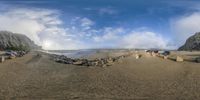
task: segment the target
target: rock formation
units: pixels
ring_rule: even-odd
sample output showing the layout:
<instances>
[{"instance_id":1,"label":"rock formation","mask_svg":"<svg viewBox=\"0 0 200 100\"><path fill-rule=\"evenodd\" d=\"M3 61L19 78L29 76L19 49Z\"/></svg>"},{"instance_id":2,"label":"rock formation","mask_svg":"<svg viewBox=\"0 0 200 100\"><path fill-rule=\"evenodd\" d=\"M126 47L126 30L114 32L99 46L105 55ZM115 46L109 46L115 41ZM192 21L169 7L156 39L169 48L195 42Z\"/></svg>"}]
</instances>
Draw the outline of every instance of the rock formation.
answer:
<instances>
[{"instance_id":1,"label":"rock formation","mask_svg":"<svg viewBox=\"0 0 200 100\"><path fill-rule=\"evenodd\" d=\"M70 58L66 56L62 55L53 55L55 54L51 55L51 56L53 60L59 63L68 64L83 66L95 66L104 67L113 65L115 62L119 62L120 60L124 58L132 55L132 53L130 53L128 54L115 57L100 58L91 60L87 59L76 59Z\"/></svg>"},{"instance_id":2,"label":"rock formation","mask_svg":"<svg viewBox=\"0 0 200 100\"><path fill-rule=\"evenodd\" d=\"M40 47L38 46L26 36L21 34L18 34L6 31L0 31L0 50L4 50L8 49L13 50L24 50L24 51L32 49L39 49Z\"/></svg>"},{"instance_id":3,"label":"rock formation","mask_svg":"<svg viewBox=\"0 0 200 100\"><path fill-rule=\"evenodd\" d=\"M187 39L185 44L178 49L178 50L185 51L193 51L193 50L195 51L199 51L200 49L200 32L197 32L196 34L192 36Z\"/></svg>"}]
</instances>

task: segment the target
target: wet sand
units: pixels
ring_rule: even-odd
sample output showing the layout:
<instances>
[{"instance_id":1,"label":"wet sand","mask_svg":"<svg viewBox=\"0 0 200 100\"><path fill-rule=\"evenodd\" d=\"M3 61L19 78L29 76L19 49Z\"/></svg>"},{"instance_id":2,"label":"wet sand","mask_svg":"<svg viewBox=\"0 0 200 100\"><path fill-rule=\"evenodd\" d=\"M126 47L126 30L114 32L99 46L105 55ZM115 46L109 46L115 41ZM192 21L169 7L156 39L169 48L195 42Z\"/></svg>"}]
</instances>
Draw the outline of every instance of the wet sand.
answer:
<instances>
[{"instance_id":1,"label":"wet sand","mask_svg":"<svg viewBox=\"0 0 200 100\"><path fill-rule=\"evenodd\" d=\"M48 55L42 54L42 56L37 56L37 53L33 52L28 54L23 57L10 60L0 64L0 100L11 100L9 99L18 100L200 100L200 64L192 62L174 62L176 61L162 59L158 57L144 56L140 59L135 59L135 56L132 56L122 59L122 62L116 62L113 66L109 66L104 68L98 67L87 67L71 65L61 64L54 62L50 59ZM110 55L118 55L116 54L101 53L90 57L102 57Z\"/></svg>"}]
</instances>

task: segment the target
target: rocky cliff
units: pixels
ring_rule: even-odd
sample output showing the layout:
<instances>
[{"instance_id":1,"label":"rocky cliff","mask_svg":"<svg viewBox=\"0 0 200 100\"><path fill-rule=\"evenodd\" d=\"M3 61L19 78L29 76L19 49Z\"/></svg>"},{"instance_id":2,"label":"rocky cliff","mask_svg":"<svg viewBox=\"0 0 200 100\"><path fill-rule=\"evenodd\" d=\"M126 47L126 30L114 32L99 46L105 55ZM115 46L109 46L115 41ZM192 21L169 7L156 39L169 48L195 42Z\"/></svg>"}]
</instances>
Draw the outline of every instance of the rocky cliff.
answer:
<instances>
[{"instance_id":1,"label":"rocky cliff","mask_svg":"<svg viewBox=\"0 0 200 100\"><path fill-rule=\"evenodd\" d=\"M196 34L192 36L187 39L185 44L178 49L179 50L183 51L181 50L188 51L200 51L200 32L196 32L198 33L194 33Z\"/></svg>"},{"instance_id":2,"label":"rocky cliff","mask_svg":"<svg viewBox=\"0 0 200 100\"><path fill-rule=\"evenodd\" d=\"M18 34L6 31L0 31L0 50L4 50L8 49L15 50L28 50L35 49L39 49L40 47L38 46L26 36L21 34Z\"/></svg>"}]
</instances>

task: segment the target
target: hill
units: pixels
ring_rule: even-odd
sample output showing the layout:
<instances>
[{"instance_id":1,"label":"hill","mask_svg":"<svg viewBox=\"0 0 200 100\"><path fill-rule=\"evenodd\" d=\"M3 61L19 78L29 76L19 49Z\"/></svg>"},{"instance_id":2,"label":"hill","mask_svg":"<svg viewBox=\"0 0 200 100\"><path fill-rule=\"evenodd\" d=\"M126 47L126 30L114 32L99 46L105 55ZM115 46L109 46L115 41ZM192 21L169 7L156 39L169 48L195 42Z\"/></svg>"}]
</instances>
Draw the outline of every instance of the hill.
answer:
<instances>
[{"instance_id":1,"label":"hill","mask_svg":"<svg viewBox=\"0 0 200 100\"><path fill-rule=\"evenodd\" d=\"M13 50L25 50L25 51L33 49L39 49L40 47L38 46L31 40L26 36L21 34L14 33L6 31L0 31L0 50L8 50L6 49Z\"/></svg>"},{"instance_id":2,"label":"hill","mask_svg":"<svg viewBox=\"0 0 200 100\"><path fill-rule=\"evenodd\" d=\"M187 39L185 44L178 49L178 50L183 51L200 51L200 32L196 32L198 33L194 33L196 34L192 36Z\"/></svg>"}]
</instances>

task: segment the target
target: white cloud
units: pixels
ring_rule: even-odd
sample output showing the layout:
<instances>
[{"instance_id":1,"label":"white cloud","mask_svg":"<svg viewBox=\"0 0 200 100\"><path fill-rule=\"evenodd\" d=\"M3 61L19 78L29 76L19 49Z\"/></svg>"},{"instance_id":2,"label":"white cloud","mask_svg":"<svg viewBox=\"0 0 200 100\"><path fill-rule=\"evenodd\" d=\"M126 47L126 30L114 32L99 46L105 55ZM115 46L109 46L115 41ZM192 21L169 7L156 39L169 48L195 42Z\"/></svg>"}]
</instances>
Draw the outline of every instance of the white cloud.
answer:
<instances>
[{"instance_id":1,"label":"white cloud","mask_svg":"<svg viewBox=\"0 0 200 100\"><path fill-rule=\"evenodd\" d=\"M37 33L41 31L46 27L42 24L41 24L33 19L30 18L30 19L25 18L20 15L15 15L17 16L12 15L10 11L9 13L1 13L0 16L0 21L1 27L0 25L0 30L6 30L15 32L25 34L37 43L39 43L39 37L37 35L39 34Z\"/></svg>"},{"instance_id":2,"label":"white cloud","mask_svg":"<svg viewBox=\"0 0 200 100\"><path fill-rule=\"evenodd\" d=\"M123 36L121 45L122 45L126 48L140 48L144 49L151 48L169 49L173 49L172 48L168 46L169 41L165 38L164 38L160 35L157 33L147 31L143 31L137 32L138 31L134 31L130 33L130 34Z\"/></svg>"},{"instance_id":3,"label":"white cloud","mask_svg":"<svg viewBox=\"0 0 200 100\"><path fill-rule=\"evenodd\" d=\"M94 22L87 18L82 18L81 21L81 26L90 26L94 24Z\"/></svg>"},{"instance_id":4,"label":"white cloud","mask_svg":"<svg viewBox=\"0 0 200 100\"><path fill-rule=\"evenodd\" d=\"M104 8L100 8L99 10L99 14L102 15L106 14L111 15L119 13L118 12L110 7L106 7Z\"/></svg>"},{"instance_id":5,"label":"white cloud","mask_svg":"<svg viewBox=\"0 0 200 100\"><path fill-rule=\"evenodd\" d=\"M27 8L16 8L14 9L8 9L5 11L1 11L0 16L0 30L5 30L23 34L27 36L35 42L36 44L41 45L42 45L44 49L75 49L84 48L80 46L82 45L82 43L78 38L74 38L76 34L71 33L67 31L66 30L65 28L61 27L63 22L60 20L59 15L60 15L59 11L55 10L44 9L34 8L29 9ZM84 24L87 25L92 24L88 22ZM89 21L87 20L85 19L85 21Z\"/></svg>"},{"instance_id":6,"label":"white cloud","mask_svg":"<svg viewBox=\"0 0 200 100\"><path fill-rule=\"evenodd\" d=\"M172 45L170 45L170 41L167 39L163 37L157 33L148 31L149 30L140 30L141 28L131 30L131 31L126 30L128 29L120 28L106 28L102 31L104 31L104 34L100 36L94 36L94 38L93 38L96 43L104 44L106 44L102 46L108 46L116 48L138 48L145 49L152 48L169 49L175 49L176 47Z\"/></svg>"},{"instance_id":7,"label":"white cloud","mask_svg":"<svg viewBox=\"0 0 200 100\"><path fill-rule=\"evenodd\" d=\"M124 31L124 29L122 28L117 28L107 27L102 30L100 31L104 34L100 36L95 36L93 37L94 41L98 42L111 41L118 39L120 37L120 33L123 33Z\"/></svg>"},{"instance_id":8,"label":"white cloud","mask_svg":"<svg viewBox=\"0 0 200 100\"><path fill-rule=\"evenodd\" d=\"M196 32L200 32L200 12L196 12L182 17L177 18L171 21L171 27L173 32L175 33L178 43L183 44L187 38L194 34Z\"/></svg>"},{"instance_id":9,"label":"white cloud","mask_svg":"<svg viewBox=\"0 0 200 100\"><path fill-rule=\"evenodd\" d=\"M90 8L88 7L84 8L84 10L89 11L93 11L98 12L99 15L115 15L119 13L119 11L110 6L106 6L108 7L103 7L97 8L99 7L95 8Z\"/></svg>"}]
</instances>

